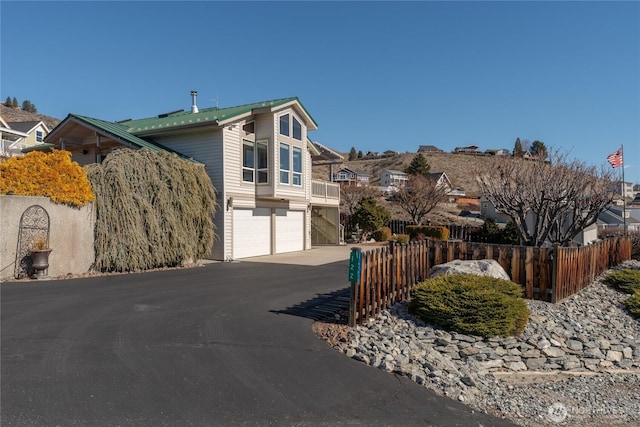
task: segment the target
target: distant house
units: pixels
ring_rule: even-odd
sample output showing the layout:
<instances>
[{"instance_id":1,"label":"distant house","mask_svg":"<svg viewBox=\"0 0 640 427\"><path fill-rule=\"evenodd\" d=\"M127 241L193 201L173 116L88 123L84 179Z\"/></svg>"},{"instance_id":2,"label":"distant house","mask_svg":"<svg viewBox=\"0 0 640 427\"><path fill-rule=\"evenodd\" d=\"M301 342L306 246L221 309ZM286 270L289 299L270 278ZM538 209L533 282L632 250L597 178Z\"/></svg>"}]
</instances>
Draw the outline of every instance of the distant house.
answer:
<instances>
[{"instance_id":1,"label":"distant house","mask_svg":"<svg viewBox=\"0 0 640 427\"><path fill-rule=\"evenodd\" d=\"M632 205L626 207L611 205L599 215L597 223L598 229L605 231L615 230L622 231L626 222L627 231L640 231L640 204L636 206Z\"/></svg>"},{"instance_id":2,"label":"distant house","mask_svg":"<svg viewBox=\"0 0 640 427\"><path fill-rule=\"evenodd\" d=\"M481 154L479 150L479 147L475 145L468 145L470 146L460 147L456 147L453 152L455 153L470 154Z\"/></svg>"},{"instance_id":3,"label":"distant house","mask_svg":"<svg viewBox=\"0 0 640 427\"><path fill-rule=\"evenodd\" d=\"M387 150L382 153L386 156L391 156L398 155L399 153L399 152L391 150Z\"/></svg>"},{"instance_id":4,"label":"distant house","mask_svg":"<svg viewBox=\"0 0 640 427\"><path fill-rule=\"evenodd\" d=\"M380 186L386 191L393 191L393 189L398 189L405 185L408 179L408 175L404 172L396 170L384 170L381 175L380 182Z\"/></svg>"},{"instance_id":5,"label":"distant house","mask_svg":"<svg viewBox=\"0 0 640 427\"><path fill-rule=\"evenodd\" d=\"M634 198L635 192L633 187L633 183L629 182L615 181L612 185L611 191L616 194L621 195L625 198Z\"/></svg>"},{"instance_id":6,"label":"distant house","mask_svg":"<svg viewBox=\"0 0 640 427\"><path fill-rule=\"evenodd\" d=\"M23 154L22 150L31 148L43 144L44 138L48 135L49 131L48 127L41 121L7 122L0 116L0 156L6 157L10 157Z\"/></svg>"},{"instance_id":7,"label":"distant house","mask_svg":"<svg viewBox=\"0 0 640 427\"><path fill-rule=\"evenodd\" d=\"M420 145L417 152L420 153L431 153L442 152L444 151L432 145Z\"/></svg>"},{"instance_id":8,"label":"distant house","mask_svg":"<svg viewBox=\"0 0 640 427\"><path fill-rule=\"evenodd\" d=\"M489 149L485 151L485 155L486 154L497 156L507 156L511 155L511 152L507 149L501 148L503 149Z\"/></svg>"},{"instance_id":9,"label":"distant house","mask_svg":"<svg viewBox=\"0 0 640 427\"><path fill-rule=\"evenodd\" d=\"M450 180L444 172L438 172L436 173L432 173L425 175L427 179L436 182L436 187L440 187L440 186L444 185L446 189L446 192L448 195L454 190Z\"/></svg>"},{"instance_id":10,"label":"distant house","mask_svg":"<svg viewBox=\"0 0 640 427\"><path fill-rule=\"evenodd\" d=\"M338 172L334 173L332 181L341 185L354 186L365 186L369 184L369 178L370 176L367 172L359 170L354 170L347 168L341 168Z\"/></svg>"}]
</instances>

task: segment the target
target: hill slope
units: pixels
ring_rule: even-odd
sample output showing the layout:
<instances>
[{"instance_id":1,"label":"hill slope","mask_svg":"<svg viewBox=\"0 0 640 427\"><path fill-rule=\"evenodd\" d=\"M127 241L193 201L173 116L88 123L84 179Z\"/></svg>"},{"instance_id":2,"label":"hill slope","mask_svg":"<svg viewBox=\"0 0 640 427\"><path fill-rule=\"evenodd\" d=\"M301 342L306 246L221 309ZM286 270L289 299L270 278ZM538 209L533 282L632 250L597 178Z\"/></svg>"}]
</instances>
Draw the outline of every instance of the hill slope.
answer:
<instances>
[{"instance_id":1,"label":"hill slope","mask_svg":"<svg viewBox=\"0 0 640 427\"><path fill-rule=\"evenodd\" d=\"M424 155L428 162L432 173L439 172L445 172L455 188L463 189L468 196L479 196L479 188L475 180L474 171L487 168L493 156L444 153L429 153ZM407 153L385 158L349 161L334 166L334 172L344 167L351 169L366 171L370 174L370 185L379 185L381 173L386 169L403 170L410 163L417 153ZM329 165L313 166L313 177L319 179L329 179Z\"/></svg>"},{"instance_id":2,"label":"hill slope","mask_svg":"<svg viewBox=\"0 0 640 427\"><path fill-rule=\"evenodd\" d=\"M45 115L36 113L32 113L25 111L20 108L14 108L8 107L3 104L0 104L0 114L5 121L10 122L41 121L51 130L58 125L62 120Z\"/></svg>"}]
</instances>

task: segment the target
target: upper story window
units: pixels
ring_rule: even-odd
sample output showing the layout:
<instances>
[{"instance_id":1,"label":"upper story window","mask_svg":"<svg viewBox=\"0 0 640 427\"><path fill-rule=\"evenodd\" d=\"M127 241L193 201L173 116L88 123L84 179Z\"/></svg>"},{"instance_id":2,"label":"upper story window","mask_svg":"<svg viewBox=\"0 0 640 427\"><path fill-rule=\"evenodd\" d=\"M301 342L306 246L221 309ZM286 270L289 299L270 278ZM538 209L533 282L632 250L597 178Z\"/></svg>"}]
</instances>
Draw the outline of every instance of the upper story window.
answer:
<instances>
[{"instance_id":1,"label":"upper story window","mask_svg":"<svg viewBox=\"0 0 640 427\"><path fill-rule=\"evenodd\" d=\"M297 140L302 140L302 125L300 121L294 116L290 114L285 114L279 117L279 131L280 135L289 136Z\"/></svg>"},{"instance_id":2,"label":"upper story window","mask_svg":"<svg viewBox=\"0 0 640 427\"><path fill-rule=\"evenodd\" d=\"M284 143L280 143L280 184L289 184L290 180L290 146Z\"/></svg>"},{"instance_id":3,"label":"upper story window","mask_svg":"<svg viewBox=\"0 0 640 427\"><path fill-rule=\"evenodd\" d=\"M302 127L300 122L294 117L293 118L293 135L292 135L294 139L301 140L302 138Z\"/></svg>"},{"instance_id":4,"label":"upper story window","mask_svg":"<svg viewBox=\"0 0 640 427\"><path fill-rule=\"evenodd\" d=\"M280 142L280 184L291 184L295 186L302 186L302 166L303 160L301 147L293 146Z\"/></svg>"},{"instance_id":5,"label":"upper story window","mask_svg":"<svg viewBox=\"0 0 640 427\"><path fill-rule=\"evenodd\" d=\"M281 116L280 115L279 124L279 132L281 135L288 136L290 135L289 122L289 114L285 114Z\"/></svg>"},{"instance_id":6,"label":"upper story window","mask_svg":"<svg viewBox=\"0 0 640 427\"><path fill-rule=\"evenodd\" d=\"M35 132L36 136L36 142L40 142L39 143L43 142L43 132L41 131L37 131Z\"/></svg>"},{"instance_id":7,"label":"upper story window","mask_svg":"<svg viewBox=\"0 0 640 427\"><path fill-rule=\"evenodd\" d=\"M243 159L242 180L245 182L256 182L259 184L268 183L268 152L267 143L263 141L251 142L253 141L243 140L243 144L242 151Z\"/></svg>"}]
</instances>

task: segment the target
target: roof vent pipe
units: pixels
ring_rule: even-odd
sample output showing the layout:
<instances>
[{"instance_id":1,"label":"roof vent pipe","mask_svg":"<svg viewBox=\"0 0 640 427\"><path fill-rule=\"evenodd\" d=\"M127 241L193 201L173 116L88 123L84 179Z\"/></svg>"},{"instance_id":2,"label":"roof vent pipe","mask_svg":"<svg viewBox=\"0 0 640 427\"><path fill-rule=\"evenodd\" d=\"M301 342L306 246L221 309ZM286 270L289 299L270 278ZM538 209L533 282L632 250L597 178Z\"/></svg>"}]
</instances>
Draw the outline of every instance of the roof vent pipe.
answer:
<instances>
[{"instance_id":1,"label":"roof vent pipe","mask_svg":"<svg viewBox=\"0 0 640 427\"><path fill-rule=\"evenodd\" d=\"M196 102L197 95L197 91L191 91L192 101L191 112L194 113L198 113L199 111Z\"/></svg>"}]
</instances>

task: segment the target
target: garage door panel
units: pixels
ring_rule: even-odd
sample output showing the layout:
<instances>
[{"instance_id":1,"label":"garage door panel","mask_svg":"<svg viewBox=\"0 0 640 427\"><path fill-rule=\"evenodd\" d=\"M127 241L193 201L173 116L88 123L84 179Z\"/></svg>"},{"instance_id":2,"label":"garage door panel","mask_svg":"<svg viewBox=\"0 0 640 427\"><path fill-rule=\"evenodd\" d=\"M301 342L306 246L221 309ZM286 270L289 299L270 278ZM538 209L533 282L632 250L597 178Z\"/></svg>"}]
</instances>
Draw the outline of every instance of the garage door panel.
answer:
<instances>
[{"instance_id":1,"label":"garage door panel","mask_svg":"<svg viewBox=\"0 0 640 427\"><path fill-rule=\"evenodd\" d=\"M276 212L276 253L283 253L304 250L304 211L290 211L282 209L277 209Z\"/></svg>"},{"instance_id":2,"label":"garage door panel","mask_svg":"<svg viewBox=\"0 0 640 427\"><path fill-rule=\"evenodd\" d=\"M271 252L271 210L267 208L258 208L256 209L234 209L233 214L233 255L234 259L238 259L256 256L269 255Z\"/></svg>"}]
</instances>

